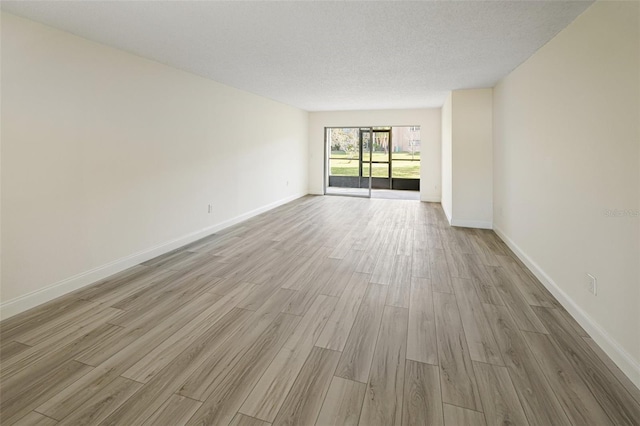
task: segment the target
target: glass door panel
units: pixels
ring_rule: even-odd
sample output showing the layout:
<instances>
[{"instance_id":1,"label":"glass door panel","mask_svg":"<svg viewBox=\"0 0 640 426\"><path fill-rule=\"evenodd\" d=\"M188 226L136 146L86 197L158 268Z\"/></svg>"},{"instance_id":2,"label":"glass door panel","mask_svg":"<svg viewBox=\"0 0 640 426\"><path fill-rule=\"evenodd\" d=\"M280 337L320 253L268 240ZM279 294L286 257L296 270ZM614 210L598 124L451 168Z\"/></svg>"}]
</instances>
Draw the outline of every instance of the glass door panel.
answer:
<instances>
[{"instance_id":1,"label":"glass door panel","mask_svg":"<svg viewBox=\"0 0 640 426\"><path fill-rule=\"evenodd\" d=\"M378 189L391 189L391 184L390 174L391 172L391 130L379 130L373 129L372 160L372 187Z\"/></svg>"},{"instance_id":2,"label":"glass door panel","mask_svg":"<svg viewBox=\"0 0 640 426\"><path fill-rule=\"evenodd\" d=\"M360 135L361 158L360 165L360 187L366 189L369 197L371 196L371 161L372 155L371 132L371 128L360 128Z\"/></svg>"},{"instance_id":3,"label":"glass door panel","mask_svg":"<svg viewBox=\"0 0 640 426\"><path fill-rule=\"evenodd\" d=\"M349 127L351 128L325 128L325 151L326 155L325 170L325 194L348 195L366 197L370 197L370 184L369 171L363 174L362 158L363 154L369 159L371 158L371 128Z\"/></svg>"},{"instance_id":4,"label":"glass door panel","mask_svg":"<svg viewBox=\"0 0 640 426\"><path fill-rule=\"evenodd\" d=\"M421 138L419 126L403 126L392 128L393 139L392 152L392 168L393 188L419 190L420 170L420 150Z\"/></svg>"}]
</instances>

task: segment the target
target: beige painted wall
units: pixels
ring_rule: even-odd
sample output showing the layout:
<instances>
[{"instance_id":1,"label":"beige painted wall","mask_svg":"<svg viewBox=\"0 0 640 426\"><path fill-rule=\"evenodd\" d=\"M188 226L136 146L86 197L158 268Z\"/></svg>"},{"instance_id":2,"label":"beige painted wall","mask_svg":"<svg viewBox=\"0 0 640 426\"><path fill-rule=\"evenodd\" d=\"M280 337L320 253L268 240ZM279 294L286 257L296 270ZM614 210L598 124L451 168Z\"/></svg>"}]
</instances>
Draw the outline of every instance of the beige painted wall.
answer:
<instances>
[{"instance_id":1,"label":"beige painted wall","mask_svg":"<svg viewBox=\"0 0 640 426\"><path fill-rule=\"evenodd\" d=\"M2 299L2 237L2 199L1 195L2 179L2 120L0 120L0 302ZM0 81L2 81L2 44L0 39ZM0 83L0 118L2 115L2 84ZM2 33L2 11L0 8L0 36Z\"/></svg>"},{"instance_id":2,"label":"beige painted wall","mask_svg":"<svg viewBox=\"0 0 640 426\"><path fill-rule=\"evenodd\" d=\"M446 100L442 109L442 184L443 188L442 205L449 222L455 226L482 228L492 228L493 218L493 203L492 112L492 89L453 90Z\"/></svg>"},{"instance_id":3,"label":"beige painted wall","mask_svg":"<svg viewBox=\"0 0 640 426\"><path fill-rule=\"evenodd\" d=\"M488 228L492 228L493 222L493 170L492 145L493 141L492 126L492 89L471 89L452 91L452 209L451 224L457 226Z\"/></svg>"},{"instance_id":4,"label":"beige painted wall","mask_svg":"<svg viewBox=\"0 0 640 426\"><path fill-rule=\"evenodd\" d=\"M442 190L442 199L441 203L447 219L451 222L453 197L452 176L452 95L449 94L442 108L441 113L442 123L441 127L442 139Z\"/></svg>"},{"instance_id":5,"label":"beige painted wall","mask_svg":"<svg viewBox=\"0 0 640 426\"><path fill-rule=\"evenodd\" d=\"M47 27L6 13L2 14L2 290L3 316L22 309L32 302L39 302L161 253L237 220L307 193L308 113L300 110ZM213 204L213 214L207 214L208 203Z\"/></svg>"},{"instance_id":6,"label":"beige painted wall","mask_svg":"<svg viewBox=\"0 0 640 426\"><path fill-rule=\"evenodd\" d=\"M324 162L324 127L389 126L402 126L419 125L421 129L421 185L420 196L422 201L439 202L441 198L441 152L440 148L441 142L440 128L441 124L440 109L415 109L411 110L344 111L332 112L309 112L309 192L313 194L323 194Z\"/></svg>"},{"instance_id":7,"label":"beige painted wall","mask_svg":"<svg viewBox=\"0 0 640 426\"><path fill-rule=\"evenodd\" d=\"M640 216L639 152L640 148L640 68L639 2L597 2L523 64L499 83L494 90L494 204L496 228L527 262L533 270L623 370L640 386ZM586 272L598 278L598 295L594 296L586 290ZM619 210L619 215L607 215L609 210Z\"/></svg>"}]
</instances>

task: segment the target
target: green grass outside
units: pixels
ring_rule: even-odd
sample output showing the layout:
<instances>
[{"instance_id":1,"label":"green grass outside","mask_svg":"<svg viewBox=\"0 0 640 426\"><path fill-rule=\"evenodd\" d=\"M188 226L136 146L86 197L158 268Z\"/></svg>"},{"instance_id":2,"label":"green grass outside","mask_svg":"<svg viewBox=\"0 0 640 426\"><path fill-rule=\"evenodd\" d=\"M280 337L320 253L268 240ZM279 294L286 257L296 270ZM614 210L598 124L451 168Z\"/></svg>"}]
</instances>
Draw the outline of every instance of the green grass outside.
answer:
<instances>
[{"instance_id":1,"label":"green grass outside","mask_svg":"<svg viewBox=\"0 0 640 426\"><path fill-rule=\"evenodd\" d=\"M359 176L359 161L355 159L350 160L346 158L342 159L330 159L330 176ZM407 178L420 179L420 162L416 161L396 161L392 163L393 170L392 171L394 178ZM388 177L388 164L373 164L372 177ZM369 172L367 163L363 163L363 176L368 176ZM374 160L376 158L374 153Z\"/></svg>"},{"instance_id":2,"label":"green grass outside","mask_svg":"<svg viewBox=\"0 0 640 426\"><path fill-rule=\"evenodd\" d=\"M420 153L418 152L414 153L413 155L407 152L392 152L392 160L420 160ZM358 159L358 153L349 154L342 151L331 151L331 159ZM388 161L388 153L380 152L373 152L373 161ZM363 153L363 161L368 161L369 157L369 153Z\"/></svg>"}]
</instances>

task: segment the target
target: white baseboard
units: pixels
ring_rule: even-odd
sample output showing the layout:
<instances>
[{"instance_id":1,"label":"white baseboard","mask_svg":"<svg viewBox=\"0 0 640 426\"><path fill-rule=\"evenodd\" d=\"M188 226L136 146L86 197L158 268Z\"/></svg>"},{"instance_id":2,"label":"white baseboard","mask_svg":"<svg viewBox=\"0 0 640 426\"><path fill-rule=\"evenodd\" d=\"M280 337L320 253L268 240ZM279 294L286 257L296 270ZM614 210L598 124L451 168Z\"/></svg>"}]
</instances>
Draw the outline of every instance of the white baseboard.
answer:
<instances>
[{"instance_id":1,"label":"white baseboard","mask_svg":"<svg viewBox=\"0 0 640 426\"><path fill-rule=\"evenodd\" d=\"M49 301L73 291L94 283L119 272L200 239L226 228L301 197L308 194L300 193L277 201L245 213L225 221L188 234L178 238L116 260L60 281L44 288L10 300L0 304L0 320L5 319Z\"/></svg>"},{"instance_id":2,"label":"white baseboard","mask_svg":"<svg viewBox=\"0 0 640 426\"><path fill-rule=\"evenodd\" d=\"M440 203L441 201L441 197L437 196L427 196L419 198L421 199L419 200L423 202L427 202Z\"/></svg>"},{"instance_id":3,"label":"white baseboard","mask_svg":"<svg viewBox=\"0 0 640 426\"><path fill-rule=\"evenodd\" d=\"M483 221L467 220L451 219L449 223L453 226L471 228L489 229L493 229L493 223L491 222Z\"/></svg>"},{"instance_id":4,"label":"white baseboard","mask_svg":"<svg viewBox=\"0 0 640 426\"><path fill-rule=\"evenodd\" d=\"M637 387L640 388L640 362L636 360L605 330L591 317L557 284L542 270L536 262L532 259L512 240L498 227L494 227L494 231L533 273L561 304L583 328L614 362Z\"/></svg>"},{"instance_id":5,"label":"white baseboard","mask_svg":"<svg viewBox=\"0 0 640 426\"><path fill-rule=\"evenodd\" d=\"M441 201L441 206L445 216L450 225L451 225L451 217L450 215L444 207L444 204L443 206Z\"/></svg>"}]
</instances>

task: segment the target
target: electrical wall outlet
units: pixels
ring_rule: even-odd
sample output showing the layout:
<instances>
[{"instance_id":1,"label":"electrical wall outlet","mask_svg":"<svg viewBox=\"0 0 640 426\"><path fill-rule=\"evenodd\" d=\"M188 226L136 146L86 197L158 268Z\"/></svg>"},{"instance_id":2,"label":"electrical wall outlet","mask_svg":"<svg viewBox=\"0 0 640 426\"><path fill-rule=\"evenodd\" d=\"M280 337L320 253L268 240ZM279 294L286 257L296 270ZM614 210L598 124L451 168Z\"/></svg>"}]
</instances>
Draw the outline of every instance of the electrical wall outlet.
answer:
<instances>
[{"instance_id":1,"label":"electrical wall outlet","mask_svg":"<svg viewBox=\"0 0 640 426\"><path fill-rule=\"evenodd\" d=\"M211 214L213 210L213 206L212 204L208 204L208 213Z\"/></svg>"},{"instance_id":2,"label":"electrical wall outlet","mask_svg":"<svg viewBox=\"0 0 640 426\"><path fill-rule=\"evenodd\" d=\"M592 275L588 273L587 274L587 290L594 295L597 295L597 278Z\"/></svg>"}]
</instances>

